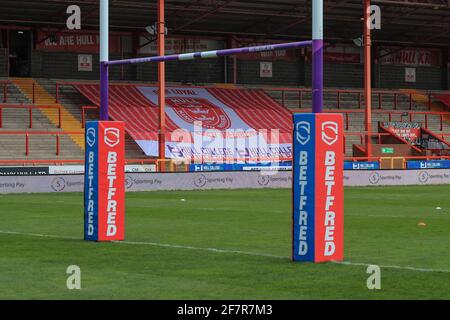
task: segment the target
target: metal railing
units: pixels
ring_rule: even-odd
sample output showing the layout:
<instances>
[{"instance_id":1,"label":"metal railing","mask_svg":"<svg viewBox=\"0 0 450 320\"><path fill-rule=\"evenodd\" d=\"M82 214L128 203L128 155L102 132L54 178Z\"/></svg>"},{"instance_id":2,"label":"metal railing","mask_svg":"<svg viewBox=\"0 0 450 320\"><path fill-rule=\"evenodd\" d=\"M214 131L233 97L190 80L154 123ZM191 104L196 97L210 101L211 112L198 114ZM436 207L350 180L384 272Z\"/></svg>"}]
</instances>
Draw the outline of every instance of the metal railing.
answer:
<instances>
[{"instance_id":1,"label":"metal railing","mask_svg":"<svg viewBox=\"0 0 450 320\"><path fill-rule=\"evenodd\" d=\"M57 105L49 106L39 106L31 105L9 104L0 104L0 128L4 127L3 126L3 109L28 109L29 117L29 128L33 128L33 110L36 109L56 109L58 112L58 128L62 128L62 121L61 106Z\"/></svg>"},{"instance_id":2,"label":"metal railing","mask_svg":"<svg viewBox=\"0 0 450 320\"><path fill-rule=\"evenodd\" d=\"M99 110L99 107L97 106L82 106L81 109L82 123L81 121L82 127L83 128L85 128L85 124L87 116L88 109L89 110Z\"/></svg>"},{"instance_id":3,"label":"metal railing","mask_svg":"<svg viewBox=\"0 0 450 320\"><path fill-rule=\"evenodd\" d=\"M61 152L60 139L61 136L74 135L80 135L84 137L85 132L67 132L59 131L55 132L37 131L0 131L0 135L23 135L25 139L25 155L28 156L30 155L30 136L55 136L55 156L59 156Z\"/></svg>"},{"instance_id":4,"label":"metal railing","mask_svg":"<svg viewBox=\"0 0 450 320\"><path fill-rule=\"evenodd\" d=\"M31 159L25 159L23 160L0 160L0 165L18 165L25 166L29 165L34 166L46 164L49 165L61 166L66 165L85 165L85 159L35 159L37 160ZM133 164L141 165L150 164L155 164L156 166L157 160L155 159L126 159L125 162L126 165Z\"/></svg>"},{"instance_id":5,"label":"metal railing","mask_svg":"<svg viewBox=\"0 0 450 320\"><path fill-rule=\"evenodd\" d=\"M374 89L372 92L372 97L377 104L371 106L373 110L379 110L383 109L383 103L388 98L392 99L393 109L396 110L405 106L401 103L406 104L406 109L412 110L415 101L413 97L415 93L396 90L378 90ZM324 103L331 104L329 99L325 99L330 95L336 96L331 100L333 108L341 109L342 103L349 100L343 100L343 96L357 101L356 108L359 109L364 109L363 101L364 97L364 91L361 89L324 89L325 100ZM287 107L287 93L296 94L298 109L304 108L304 103L307 97L311 100L311 88L276 88L264 88L264 91L269 92L277 92L281 93L281 104L283 107ZM426 91L427 100L426 105L428 110L432 111L433 96L438 93L431 91Z\"/></svg>"},{"instance_id":6,"label":"metal railing","mask_svg":"<svg viewBox=\"0 0 450 320\"><path fill-rule=\"evenodd\" d=\"M405 156L401 158L403 158L406 160L450 160L450 156ZM380 159L399 158L397 157L344 157L345 162L346 161L356 162L365 161L380 161Z\"/></svg>"},{"instance_id":7,"label":"metal railing","mask_svg":"<svg viewBox=\"0 0 450 320\"><path fill-rule=\"evenodd\" d=\"M443 129L444 117L450 117L450 112L444 112L422 111L412 111L404 112L400 111L378 110L373 110L372 113L375 114L387 115L387 120L384 120L389 122L394 121L394 115L399 116L399 121L403 122L405 116L409 122L418 121L417 116L423 116L424 127L428 129L430 118L434 116L439 117L440 131L444 130ZM329 112L341 113L344 114L345 130L349 130L350 125L350 121L349 116L352 114L364 114L364 110L338 109L330 109ZM311 109L290 109L294 112L309 112Z\"/></svg>"},{"instance_id":8,"label":"metal railing","mask_svg":"<svg viewBox=\"0 0 450 320\"><path fill-rule=\"evenodd\" d=\"M0 87L2 87L1 91L3 96L2 98L2 102L4 103L8 103L8 98L9 100L10 94L8 88L10 86L14 86L14 85L13 81L7 80L0 80ZM31 103L34 104L36 103L36 82L34 79L31 83Z\"/></svg>"},{"instance_id":9,"label":"metal railing","mask_svg":"<svg viewBox=\"0 0 450 320\"><path fill-rule=\"evenodd\" d=\"M12 83L12 82L8 80L0 80L0 85L2 88L2 90L1 91L3 96L1 101L4 103L7 103L8 99L8 86L13 84Z\"/></svg>"}]
</instances>

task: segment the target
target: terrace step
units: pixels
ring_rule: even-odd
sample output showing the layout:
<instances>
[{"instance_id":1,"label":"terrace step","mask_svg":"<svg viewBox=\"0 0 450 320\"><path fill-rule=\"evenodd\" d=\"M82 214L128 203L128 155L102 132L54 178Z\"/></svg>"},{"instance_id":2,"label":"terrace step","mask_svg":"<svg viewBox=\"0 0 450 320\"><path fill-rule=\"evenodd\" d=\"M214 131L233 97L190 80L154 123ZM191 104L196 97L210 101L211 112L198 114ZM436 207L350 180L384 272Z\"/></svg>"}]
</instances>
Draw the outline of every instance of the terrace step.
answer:
<instances>
[{"instance_id":1,"label":"terrace step","mask_svg":"<svg viewBox=\"0 0 450 320\"><path fill-rule=\"evenodd\" d=\"M67 132L82 131L81 127L81 122L76 119L62 104L55 104L55 98L48 93L45 88L33 79L25 78L12 78L11 80L24 94L29 99L35 97L35 104L43 106L59 106L61 109L62 129ZM41 111L53 124L58 125L59 123L59 117L58 110L54 109L41 109ZM70 138L77 144L79 148L84 149L84 135L78 135L70 134Z\"/></svg>"}]
</instances>

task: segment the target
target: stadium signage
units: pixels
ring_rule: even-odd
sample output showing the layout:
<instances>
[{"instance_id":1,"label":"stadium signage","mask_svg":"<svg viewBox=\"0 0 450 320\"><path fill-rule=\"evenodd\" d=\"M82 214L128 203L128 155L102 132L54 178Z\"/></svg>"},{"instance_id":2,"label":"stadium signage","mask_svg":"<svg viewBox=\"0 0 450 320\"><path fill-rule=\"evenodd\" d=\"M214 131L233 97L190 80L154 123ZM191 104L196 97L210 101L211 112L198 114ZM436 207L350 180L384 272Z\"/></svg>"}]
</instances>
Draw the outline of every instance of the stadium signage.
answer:
<instances>
[{"instance_id":1,"label":"stadium signage","mask_svg":"<svg viewBox=\"0 0 450 320\"><path fill-rule=\"evenodd\" d=\"M85 167L82 165L70 165L68 166L50 166L47 168L50 175L70 175L85 174ZM125 165L125 173L139 173L152 172L156 172L156 164L150 164L148 165Z\"/></svg>"},{"instance_id":2,"label":"stadium signage","mask_svg":"<svg viewBox=\"0 0 450 320\"><path fill-rule=\"evenodd\" d=\"M294 261L304 261L317 262L343 260L343 124L342 115L330 114L294 114L294 121L293 199L293 236L292 257Z\"/></svg>"},{"instance_id":3,"label":"stadium signage","mask_svg":"<svg viewBox=\"0 0 450 320\"><path fill-rule=\"evenodd\" d=\"M100 38L98 32L94 31L82 31L78 30L68 31L63 31L55 29L47 30L39 29L37 32L37 39L36 50L50 52L66 52L89 53L99 53L99 46ZM119 54L121 51L121 39L119 34L111 34L109 39L110 43L110 49L111 53Z\"/></svg>"},{"instance_id":4,"label":"stadium signage","mask_svg":"<svg viewBox=\"0 0 450 320\"><path fill-rule=\"evenodd\" d=\"M85 180L85 240L94 241L103 241L124 240L124 212L125 190L124 141L124 122L97 121L87 122L86 131L86 157Z\"/></svg>"},{"instance_id":5,"label":"stadium signage","mask_svg":"<svg viewBox=\"0 0 450 320\"><path fill-rule=\"evenodd\" d=\"M419 48L410 48L402 49L398 47L385 47L380 49L380 54L383 58L380 59L380 63L384 65L416 66L441 66L441 52L439 49Z\"/></svg>"},{"instance_id":6,"label":"stadium signage","mask_svg":"<svg viewBox=\"0 0 450 320\"><path fill-rule=\"evenodd\" d=\"M107 198L107 235L108 237L117 235L117 226L116 222L117 210L118 203L116 191L117 191L117 172L118 156L117 152L109 151L107 158L107 177L108 181Z\"/></svg>"},{"instance_id":7,"label":"stadium signage","mask_svg":"<svg viewBox=\"0 0 450 320\"><path fill-rule=\"evenodd\" d=\"M272 104L264 93L257 90L247 91L218 89L175 87L169 87L166 91L167 109L167 115L177 127L166 141L166 149L167 157L178 160L192 160L196 162L224 162L225 160L260 159L275 161L292 157L292 140L289 123L285 122L280 123L280 128L273 128L273 119L279 119L290 114L285 110L268 109L263 112L251 113L242 113L246 100L242 97L247 97L248 101L266 101L268 105ZM136 132L132 134L143 151L149 156L158 156L158 150L157 135L145 136ZM138 87L139 92L154 106L158 106L158 90L154 87Z\"/></svg>"},{"instance_id":8,"label":"stadium signage","mask_svg":"<svg viewBox=\"0 0 450 320\"><path fill-rule=\"evenodd\" d=\"M302 255L306 255L308 252L308 247L312 248L314 244L312 243L308 244L308 211L312 208L307 208L307 203L308 197L306 194L306 189L308 186L307 171L308 173L308 152L302 150L300 153L299 167L300 166L298 183L300 187L299 202L299 233L298 246L299 244L298 254ZM312 225L309 226L312 228Z\"/></svg>"},{"instance_id":9,"label":"stadium signage","mask_svg":"<svg viewBox=\"0 0 450 320\"><path fill-rule=\"evenodd\" d=\"M410 169L446 169L450 168L450 160L432 160L430 161L407 161L407 168Z\"/></svg>"},{"instance_id":10,"label":"stadium signage","mask_svg":"<svg viewBox=\"0 0 450 320\"><path fill-rule=\"evenodd\" d=\"M292 169L291 162L287 161L285 162L268 162L264 163L244 164L237 163L229 164L224 163L208 164L193 164L189 165L189 172L199 172L230 171L287 171Z\"/></svg>"},{"instance_id":11,"label":"stadium signage","mask_svg":"<svg viewBox=\"0 0 450 320\"><path fill-rule=\"evenodd\" d=\"M384 154L394 154L394 148L388 147L384 147L386 148L381 148L381 153Z\"/></svg>"},{"instance_id":12,"label":"stadium signage","mask_svg":"<svg viewBox=\"0 0 450 320\"><path fill-rule=\"evenodd\" d=\"M205 38L191 38L183 36L175 36L171 37L166 37L165 42L166 54L190 53L194 52L203 51L209 51L216 50L224 48L225 44L222 40L211 39ZM140 48L138 53L142 55L157 55L158 51L157 45L154 41L149 43L147 36L141 36L139 39L140 44Z\"/></svg>"},{"instance_id":13,"label":"stadium signage","mask_svg":"<svg viewBox=\"0 0 450 320\"><path fill-rule=\"evenodd\" d=\"M410 143L417 143L417 142L421 135L421 124L417 122L382 122L381 125L386 129L390 131L404 139Z\"/></svg>"},{"instance_id":14,"label":"stadium signage","mask_svg":"<svg viewBox=\"0 0 450 320\"><path fill-rule=\"evenodd\" d=\"M379 162L345 162L344 165L344 170L378 170L380 169Z\"/></svg>"},{"instance_id":15,"label":"stadium signage","mask_svg":"<svg viewBox=\"0 0 450 320\"><path fill-rule=\"evenodd\" d=\"M325 183L326 187L325 216L325 234L324 239L325 243L324 254L326 256L330 256L334 254L336 249L334 233L335 225L335 221L336 215L334 211L335 203L334 204L335 196L335 179L336 157L336 153L333 151L327 151L325 158Z\"/></svg>"},{"instance_id":16,"label":"stadium signage","mask_svg":"<svg viewBox=\"0 0 450 320\"><path fill-rule=\"evenodd\" d=\"M237 55L238 60L242 60L271 61L282 61L293 62L298 59L298 51L292 50L285 50L263 51L256 51L252 50L250 54L241 54ZM280 42L276 40L262 41L256 41L248 39L240 39L241 43L236 44L238 47L247 46L266 46L268 47L273 44L280 43ZM305 49L300 49L303 54Z\"/></svg>"},{"instance_id":17,"label":"stadium signage","mask_svg":"<svg viewBox=\"0 0 450 320\"><path fill-rule=\"evenodd\" d=\"M352 45L339 45L331 46L324 49L324 62L330 63L345 64L360 64L362 60L361 59L361 54L359 48ZM306 55L306 59L310 61L312 60L312 52L308 47Z\"/></svg>"},{"instance_id":18,"label":"stadium signage","mask_svg":"<svg viewBox=\"0 0 450 320\"><path fill-rule=\"evenodd\" d=\"M48 175L49 173L49 168L47 167L0 167L0 176L23 176Z\"/></svg>"}]
</instances>

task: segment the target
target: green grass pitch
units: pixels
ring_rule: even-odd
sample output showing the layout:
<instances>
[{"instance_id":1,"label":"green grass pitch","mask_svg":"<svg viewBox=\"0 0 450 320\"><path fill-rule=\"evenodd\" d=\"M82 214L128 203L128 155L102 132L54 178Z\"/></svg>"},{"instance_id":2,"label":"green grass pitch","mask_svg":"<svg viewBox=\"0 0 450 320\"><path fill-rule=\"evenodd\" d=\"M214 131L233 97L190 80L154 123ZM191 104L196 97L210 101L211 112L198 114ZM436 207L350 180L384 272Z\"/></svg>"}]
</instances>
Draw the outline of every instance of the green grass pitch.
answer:
<instances>
[{"instance_id":1,"label":"green grass pitch","mask_svg":"<svg viewBox=\"0 0 450 320\"><path fill-rule=\"evenodd\" d=\"M96 243L81 241L83 233L82 194L0 195L0 299L353 299L450 299L450 186L410 187L345 188L345 260L353 264L304 264L290 262L291 242L291 190L228 190L193 192L152 192L127 194L126 243ZM365 264L381 265L381 290L368 290L366 284L368 276ZM66 285L68 265L78 265L81 269L81 290L67 290ZM426 226L418 226L418 222L425 222Z\"/></svg>"}]
</instances>

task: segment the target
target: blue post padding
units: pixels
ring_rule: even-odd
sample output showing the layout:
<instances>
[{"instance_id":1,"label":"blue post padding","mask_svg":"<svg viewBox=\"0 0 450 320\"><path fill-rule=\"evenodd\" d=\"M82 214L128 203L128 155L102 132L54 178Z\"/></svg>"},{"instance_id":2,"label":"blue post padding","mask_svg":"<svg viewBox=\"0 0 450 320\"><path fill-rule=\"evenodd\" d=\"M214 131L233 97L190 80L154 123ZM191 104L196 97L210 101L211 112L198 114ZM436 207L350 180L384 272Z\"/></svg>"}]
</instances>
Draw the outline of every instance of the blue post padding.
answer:
<instances>
[{"instance_id":1,"label":"blue post padding","mask_svg":"<svg viewBox=\"0 0 450 320\"><path fill-rule=\"evenodd\" d=\"M91 121L86 123L85 144L85 171L84 194L84 239L90 241L98 241L98 144L98 130L99 126L97 121Z\"/></svg>"},{"instance_id":2,"label":"blue post padding","mask_svg":"<svg viewBox=\"0 0 450 320\"><path fill-rule=\"evenodd\" d=\"M294 114L293 119L294 124L293 139L293 230L292 260L296 261L305 261L314 262L315 254L315 212L314 201L307 201L315 198L315 153L316 143L315 138L316 134L316 118L315 114Z\"/></svg>"}]
</instances>

